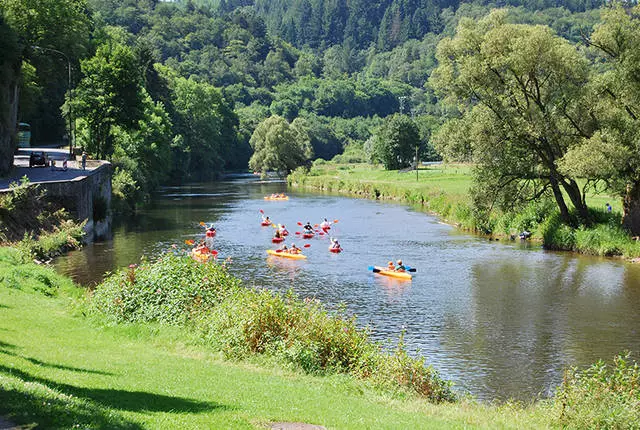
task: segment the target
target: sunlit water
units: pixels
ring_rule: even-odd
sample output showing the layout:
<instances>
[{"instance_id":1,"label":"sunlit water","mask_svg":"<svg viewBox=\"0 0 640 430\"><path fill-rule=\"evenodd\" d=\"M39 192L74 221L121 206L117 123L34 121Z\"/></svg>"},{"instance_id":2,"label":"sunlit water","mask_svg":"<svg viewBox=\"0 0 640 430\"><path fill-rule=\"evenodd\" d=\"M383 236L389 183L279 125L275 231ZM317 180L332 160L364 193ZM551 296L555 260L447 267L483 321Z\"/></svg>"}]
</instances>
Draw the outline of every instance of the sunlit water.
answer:
<instances>
[{"instance_id":1,"label":"sunlit water","mask_svg":"<svg viewBox=\"0 0 640 430\"><path fill-rule=\"evenodd\" d=\"M262 196L287 190L282 182L262 182L253 178L242 177L222 182L165 188L156 196L153 207L114 229L113 240L88 246L56 260L56 268L86 286L99 281L105 273L138 261L142 255L151 258L188 239L204 237L199 222L214 222L217 228L216 246L222 258L232 258L231 271L249 286L285 290L292 288L302 297L316 297L331 306L345 302L348 312L357 314L360 324L371 326L373 337L392 347L404 328L408 350L423 355L444 377L454 381L457 388L483 399L506 398L528 399L547 395L561 381L563 369L570 365L585 365L625 350L640 353L640 267L617 260L592 258L566 253L552 253L526 244L493 242L458 231L425 214L397 204L288 191L290 201L265 201ZM286 243L309 244L306 262L266 256L265 249L276 247L269 242L274 228L259 226L261 209L275 222L285 224L291 233ZM297 222L320 223L324 217L338 221L329 233L338 238L346 251L340 254L328 253L328 235L305 241L296 237ZM396 280L373 274L366 267L400 258L418 271L411 282Z\"/></svg>"}]
</instances>

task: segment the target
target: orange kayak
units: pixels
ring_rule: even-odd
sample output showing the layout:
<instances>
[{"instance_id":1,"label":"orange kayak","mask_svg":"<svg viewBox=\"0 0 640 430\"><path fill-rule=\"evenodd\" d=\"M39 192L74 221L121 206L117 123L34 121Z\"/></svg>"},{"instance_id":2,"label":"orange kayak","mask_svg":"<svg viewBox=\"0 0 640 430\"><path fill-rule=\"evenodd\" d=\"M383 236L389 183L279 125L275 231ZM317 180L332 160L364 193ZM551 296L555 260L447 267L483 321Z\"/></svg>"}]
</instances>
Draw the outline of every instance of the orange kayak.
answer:
<instances>
[{"instance_id":1,"label":"orange kayak","mask_svg":"<svg viewBox=\"0 0 640 430\"><path fill-rule=\"evenodd\" d=\"M410 280L412 279L412 275L410 273L406 272L400 272L393 270L388 270L382 267L376 266L374 266L373 272L382 275L396 278L401 279Z\"/></svg>"}]
</instances>

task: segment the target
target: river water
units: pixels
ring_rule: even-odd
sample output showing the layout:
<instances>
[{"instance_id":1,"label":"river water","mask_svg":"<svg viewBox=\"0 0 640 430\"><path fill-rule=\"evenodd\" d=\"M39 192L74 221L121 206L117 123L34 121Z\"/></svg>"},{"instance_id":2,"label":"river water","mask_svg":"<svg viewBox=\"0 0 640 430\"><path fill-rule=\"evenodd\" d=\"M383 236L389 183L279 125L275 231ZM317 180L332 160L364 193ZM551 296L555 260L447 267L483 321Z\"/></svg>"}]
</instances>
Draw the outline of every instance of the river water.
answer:
<instances>
[{"instance_id":1,"label":"river water","mask_svg":"<svg viewBox=\"0 0 640 430\"><path fill-rule=\"evenodd\" d=\"M563 369L571 365L585 366L629 349L636 359L640 350L640 267L623 261L544 251L539 247L519 242L499 243L460 232L433 217L403 205L286 190L283 182L241 177L220 182L163 188L149 209L115 227L112 241L95 243L56 260L56 268L86 286L97 283L106 273L139 261L141 256L153 257L186 240L204 237L200 221L215 223L218 230L215 244L222 258L232 258L231 271L249 286L281 290L293 289L302 297L316 297L332 307L344 302L349 313L355 313L361 325L370 325L373 337L392 348L403 329L408 350L421 355L462 392L468 392L481 399L529 399L546 395L561 382ZM266 256L274 228L260 226L260 209L275 222L285 224L291 233L286 243L310 244L305 262ZM330 233L339 239L346 252L335 254L327 252L329 240L326 234L307 241L296 238L297 222L321 223L322 219L337 220ZM372 274L366 267L400 258L418 270L410 283ZM262 196L285 191L292 197L287 201L265 201Z\"/></svg>"}]
</instances>

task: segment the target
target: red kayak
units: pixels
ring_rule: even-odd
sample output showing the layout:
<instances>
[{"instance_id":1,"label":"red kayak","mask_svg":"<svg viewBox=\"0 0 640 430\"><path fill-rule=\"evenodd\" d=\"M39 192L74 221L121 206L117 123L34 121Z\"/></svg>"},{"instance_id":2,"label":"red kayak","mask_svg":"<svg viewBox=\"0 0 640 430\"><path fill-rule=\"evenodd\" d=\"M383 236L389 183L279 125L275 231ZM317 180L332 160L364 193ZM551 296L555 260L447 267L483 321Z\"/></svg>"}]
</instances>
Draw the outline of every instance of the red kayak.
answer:
<instances>
[{"instance_id":1,"label":"red kayak","mask_svg":"<svg viewBox=\"0 0 640 430\"><path fill-rule=\"evenodd\" d=\"M314 234L315 233L303 233L302 236L303 239L309 239L313 238Z\"/></svg>"},{"instance_id":2,"label":"red kayak","mask_svg":"<svg viewBox=\"0 0 640 430\"><path fill-rule=\"evenodd\" d=\"M270 226L271 224L271 222L263 222L265 221L261 222L261 226Z\"/></svg>"},{"instance_id":3,"label":"red kayak","mask_svg":"<svg viewBox=\"0 0 640 430\"><path fill-rule=\"evenodd\" d=\"M275 237L273 238L272 239L272 243L280 243L284 241L285 239L281 237Z\"/></svg>"},{"instance_id":4,"label":"red kayak","mask_svg":"<svg viewBox=\"0 0 640 430\"><path fill-rule=\"evenodd\" d=\"M216 231L207 230L206 233L206 237L215 237L216 235Z\"/></svg>"},{"instance_id":5,"label":"red kayak","mask_svg":"<svg viewBox=\"0 0 640 430\"><path fill-rule=\"evenodd\" d=\"M338 253L342 252L342 248L329 248L329 251L334 253Z\"/></svg>"}]
</instances>

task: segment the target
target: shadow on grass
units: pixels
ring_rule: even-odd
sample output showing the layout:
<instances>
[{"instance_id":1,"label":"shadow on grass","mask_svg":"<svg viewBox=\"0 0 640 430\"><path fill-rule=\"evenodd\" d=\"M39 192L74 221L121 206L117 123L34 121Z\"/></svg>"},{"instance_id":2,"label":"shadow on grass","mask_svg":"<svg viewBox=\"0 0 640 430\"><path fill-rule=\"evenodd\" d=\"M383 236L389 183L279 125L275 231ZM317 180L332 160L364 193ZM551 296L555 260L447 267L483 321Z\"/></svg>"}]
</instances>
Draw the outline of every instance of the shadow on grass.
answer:
<instances>
[{"instance_id":1,"label":"shadow on grass","mask_svg":"<svg viewBox=\"0 0 640 430\"><path fill-rule=\"evenodd\" d=\"M37 359L23 356L19 356L22 358L34 364L45 367L71 371L76 372L95 374L107 376L112 376L115 374L108 372L74 367L57 364L54 364L41 361Z\"/></svg>"},{"instance_id":2,"label":"shadow on grass","mask_svg":"<svg viewBox=\"0 0 640 430\"><path fill-rule=\"evenodd\" d=\"M137 429L142 427L135 423L129 422L113 411L195 413L216 410L222 411L231 409L231 407L210 402L204 402L185 398L168 396L140 391L80 387L35 376L19 369L0 365L0 376L5 375L21 380L14 388L4 387L0 390L0 413L8 415L10 419L16 422L27 423L35 421L44 428L67 428L79 423L83 427ZM34 384L39 384L43 387L33 394ZM62 394L56 396L52 395L52 391Z\"/></svg>"}]
</instances>

